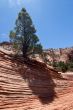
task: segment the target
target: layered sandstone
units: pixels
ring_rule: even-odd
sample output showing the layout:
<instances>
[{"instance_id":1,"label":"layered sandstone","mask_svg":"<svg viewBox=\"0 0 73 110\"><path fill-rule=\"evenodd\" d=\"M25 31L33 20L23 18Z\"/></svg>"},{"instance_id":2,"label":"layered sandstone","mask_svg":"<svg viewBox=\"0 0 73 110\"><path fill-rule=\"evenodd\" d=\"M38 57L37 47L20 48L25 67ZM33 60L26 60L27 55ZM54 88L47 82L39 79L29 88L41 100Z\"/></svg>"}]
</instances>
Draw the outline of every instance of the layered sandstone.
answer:
<instances>
[{"instance_id":1,"label":"layered sandstone","mask_svg":"<svg viewBox=\"0 0 73 110\"><path fill-rule=\"evenodd\" d=\"M73 47L69 47L71 48L65 48L53 49L54 48L48 49L43 51L45 55L45 57L47 60L48 61L53 62L54 61L59 62L60 61L67 62L69 60L68 55L73 51Z\"/></svg>"},{"instance_id":2,"label":"layered sandstone","mask_svg":"<svg viewBox=\"0 0 73 110\"><path fill-rule=\"evenodd\" d=\"M73 107L73 103L71 99L67 102L66 101L68 97L67 98L68 93L70 97L72 95L73 89L73 82L72 80L70 81L62 77L58 72L51 68L47 67L45 63L42 63L35 60L23 59L25 60L19 58L13 57L13 56L2 51L0 51L0 110L33 110L31 109L38 110L62 110L68 107L64 105L66 104L65 103L69 104L67 105L72 107L69 108L72 108ZM59 101L63 101L64 99L64 102L63 103ZM62 95L66 95L65 97ZM71 103L68 102L71 101ZM69 94L70 92L71 94ZM66 96L66 100L65 98ZM66 110L68 110L67 108ZM60 105L57 105L58 104Z\"/></svg>"},{"instance_id":3,"label":"layered sandstone","mask_svg":"<svg viewBox=\"0 0 73 110\"><path fill-rule=\"evenodd\" d=\"M21 60L17 58L14 58L9 55L5 54L4 52L0 51L0 109L12 108L16 107L16 108L21 106L22 102L25 108L27 103L28 104L32 100L37 98L38 99L42 102L40 103L48 103L50 99L52 101L55 96L55 90L54 92L55 85L53 80L52 79L53 75L53 71L56 75L57 78L57 74L59 78L59 76L57 72L51 69L48 69L46 65L43 63L38 62L34 60L33 61L28 59L28 60L23 61L23 59ZM51 75L52 73L52 77Z\"/></svg>"}]
</instances>

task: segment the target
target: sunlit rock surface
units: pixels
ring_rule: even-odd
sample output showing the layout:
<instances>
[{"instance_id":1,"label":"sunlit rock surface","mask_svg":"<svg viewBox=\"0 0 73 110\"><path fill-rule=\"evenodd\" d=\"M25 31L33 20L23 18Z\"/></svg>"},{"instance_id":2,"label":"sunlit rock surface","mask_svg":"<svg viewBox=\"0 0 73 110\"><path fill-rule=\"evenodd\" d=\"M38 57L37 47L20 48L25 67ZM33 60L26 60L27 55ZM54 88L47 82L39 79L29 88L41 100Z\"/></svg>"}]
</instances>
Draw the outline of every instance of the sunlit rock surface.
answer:
<instances>
[{"instance_id":1,"label":"sunlit rock surface","mask_svg":"<svg viewBox=\"0 0 73 110\"><path fill-rule=\"evenodd\" d=\"M73 83L72 79L71 81L63 79L63 77L56 71L51 68L47 67L45 63L43 63L33 60L24 60L19 58L15 58L7 54L3 51L1 49L0 54L0 110L33 110L31 109L38 110L53 110L57 109L60 110L64 110L61 108L66 108L67 106L67 104L72 107L73 107L73 102L71 97L69 100L70 102L71 100L71 106L68 101L68 104L67 102L68 96L66 94L68 93L69 95L73 97L72 93L73 91ZM63 94L64 95L66 95L66 99L65 98L64 96L63 96L61 100L60 98ZM63 103L60 101L64 101ZM66 106L64 106L65 104L66 102ZM65 109L68 110L70 109ZM69 88L71 89L68 89ZM70 93L72 94L69 94Z\"/></svg>"}]
</instances>

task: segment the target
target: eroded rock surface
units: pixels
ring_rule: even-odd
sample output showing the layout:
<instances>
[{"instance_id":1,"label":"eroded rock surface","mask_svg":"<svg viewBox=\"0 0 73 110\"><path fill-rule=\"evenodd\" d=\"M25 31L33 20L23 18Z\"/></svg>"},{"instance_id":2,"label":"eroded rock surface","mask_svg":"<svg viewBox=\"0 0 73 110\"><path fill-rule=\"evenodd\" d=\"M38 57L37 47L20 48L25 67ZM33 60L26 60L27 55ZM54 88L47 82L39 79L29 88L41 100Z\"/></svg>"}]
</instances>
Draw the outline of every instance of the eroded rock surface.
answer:
<instances>
[{"instance_id":1,"label":"eroded rock surface","mask_svg":"<svg viewBox=\"0 0 73 110\"><path fill-rule=\"evenodd\" d=\"M38 62L34 60L23 60L18 58L14 58L9 55L5 54L4 52L0 51L0 110L36 110L69 110L73 109L73 103L72 99L73 95L72 96L73 90L73 81L68 79L63 79L60 74L56 71L50 68L49 68L43 63ZM70 109L67 108L70 107ZM66 107L65 105L66 103Z\"/></svg>"}]
</instances>

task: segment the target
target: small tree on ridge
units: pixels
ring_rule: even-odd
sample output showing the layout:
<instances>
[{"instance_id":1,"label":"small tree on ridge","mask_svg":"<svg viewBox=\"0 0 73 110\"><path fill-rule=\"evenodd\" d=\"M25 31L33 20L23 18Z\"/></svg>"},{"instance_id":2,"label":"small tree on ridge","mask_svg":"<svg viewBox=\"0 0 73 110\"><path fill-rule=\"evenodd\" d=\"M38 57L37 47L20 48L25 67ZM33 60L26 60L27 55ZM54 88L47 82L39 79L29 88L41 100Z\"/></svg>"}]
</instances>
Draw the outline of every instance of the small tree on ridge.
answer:
<instances>
[{"instance_id":1,"label":"small tree on ridge","mask_svg":"<svg viewBox=\"0 0 73 110\"><path fill-rule=\"evenodd\" d=\"M14 47L15 48L23 53L23 57L27 57L29 54L40 53L42 52L42 47L40 43L39 44L39 40L36 34L35 35L36 31L35 28L30 17L25 8L22 8L22 9L18 15L18 17L15 24L16 25L14 29L14 31L11 31L9 37L10 35L10 41L13 43Z\"/></svg>"}]
</instances>

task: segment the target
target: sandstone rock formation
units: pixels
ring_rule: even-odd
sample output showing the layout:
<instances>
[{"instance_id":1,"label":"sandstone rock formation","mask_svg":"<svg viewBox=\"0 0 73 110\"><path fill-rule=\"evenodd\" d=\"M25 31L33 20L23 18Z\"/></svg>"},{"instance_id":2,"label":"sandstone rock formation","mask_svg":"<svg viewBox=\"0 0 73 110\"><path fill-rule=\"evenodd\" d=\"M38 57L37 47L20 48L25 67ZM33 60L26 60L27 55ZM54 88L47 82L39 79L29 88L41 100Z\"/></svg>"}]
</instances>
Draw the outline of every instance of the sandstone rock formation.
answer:
<instances>
[{"instance_id":1,"label":"sandstone rock formation","mask_svg":"<svg viewBox=\"0 0 73 110\"><path fill-rule=\"evenodd\" d=\"M34 58L39 61L44 62L44 58L47 62L53 62L54 61L58 62L61 61L65 62L68 61L68 54L72 53L70 52L73 51L73 47L68 47L70 48L61 48L55 49L51 48L43 50L43 52L44 56L42 58L40 55L36 54ZM3 50L8 50L10 54L10 51L12 54L13 50L12 47L13 47L11 43L9 42L3 42L1 43L0 44L0 50L5 49Z\"/></svg>"},{"instance_id":2,"label":"sandstone rock formation","mask_svg":"<svg viewBox=\"0 0 73 110\"><path fill-rule=\"evenodd\" d=\"M42 63L35 60L31 60L27 59L24 60L19 58L15 58L13 57L9 54L2 51L0 51L0 110L66 110L64 109L69 110L73 109L73 102L70 97L69 101L67 101L68 97L69 99L68 95L73 97L72 93L73 91L73 81L65 80L65 76L64 78L64 80L58 72L51 68L47 67L45 63ZM70 109L67 108L70 106ZM64 94L65 96L65 97L63 96ZM69 102L70 100L71 102L71 103ZM63 104L62 102L63 100ZM66 103L66 107L65 105ZM67 105L68 103L68 107ZM66 99L65 98L66 96Z\"/></svg>"},{"instance_id":3,"label":"sandstone rock formation","mask_svg":"<svg viewBox=\"0 0 73 110\"><path fill-rule=\"evenodd\" d=\"M48 69L47 66L43 63L38 62L34 60L33 61L31 60L27 60L23 61L23 59L21 60L17 58L17 59L10 56L1 51L0 52L0 109L6 108L4 109L11 107L9 108L19 107L21 103L25 103L23 104L26 105L26 101L28 102L32 100L34 98L38 98L41 102L42 103L44 104L50 102L48 101L52 101L55 96L55 90L54 92L55 85L53 79L52 81L53 73L59 76L57 72L51 69Z\"/></svg>"},{"instance_id":4,"label":"sandstone rock formation","mask_svg":"<svg viewBox=\"0 0 73 110\"><path fill-rule=\"evenodd\" d=\"M46 55L47 62L48 61L53 62L54 61L58 62L61 61L65 62L68 61L68 53L69 55L72 50L73 52L73 47L69 47L71 48L64 48L54 49L50 49L44 50L44 52Z\"/></svg>"}]
</instances>

